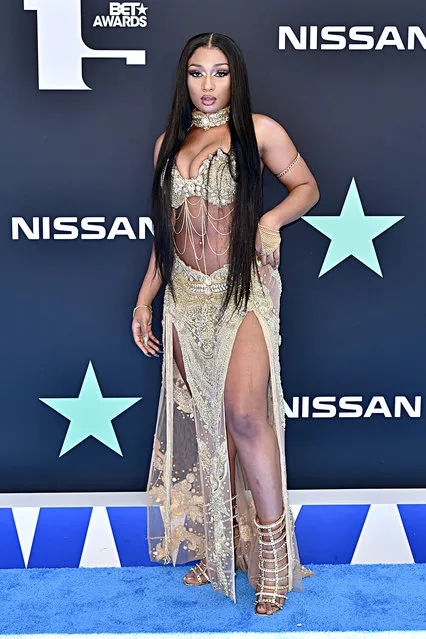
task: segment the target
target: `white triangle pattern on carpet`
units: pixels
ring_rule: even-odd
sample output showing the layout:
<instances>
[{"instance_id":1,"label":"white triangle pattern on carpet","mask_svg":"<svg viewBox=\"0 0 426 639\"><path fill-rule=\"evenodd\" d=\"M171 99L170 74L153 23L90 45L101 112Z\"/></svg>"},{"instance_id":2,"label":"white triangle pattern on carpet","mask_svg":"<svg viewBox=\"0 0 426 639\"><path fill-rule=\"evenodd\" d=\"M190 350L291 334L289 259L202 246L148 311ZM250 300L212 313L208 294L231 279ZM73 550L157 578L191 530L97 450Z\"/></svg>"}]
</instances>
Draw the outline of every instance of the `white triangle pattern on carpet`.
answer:
<instances>
[{"instance_id":1,"label":"white triangle pattern on carpet","mask_svg":"<svg viewBox=\"0 0 426 639\"><path fill-rule=\"evenodd\" d=\"M93 507L80 562L80 567L120 567L121 565L110 523L106 507L102 506Z\"/></svg>"},{"instance_id":2,"label":"white triangle pattern on carpet","mask_svg":"<svg viewBox=\"0 0 426 639\"><path fill-rule=\"evenodd\" d=\"M40 509L39 507L13 507L12 511L17 533L19 539L21 550L23 556L25 567L27 567L32 546Z\"/></svg>"},{"instance_id":3,"label":"white triangle pattern on carpet","mask_svg":"<svg viewBox=\"0 0 426 639\"><path fill-rule=\"evenodd\" d=\"M369 511L367 516L351 561L352 564L361 564L414 563L413 557L398 509L397 504L371 504Z\"/></svg>"},{"instance_id":4,"label":"white triangle pattern on carpet","mask_svg":"<svg viewBox=\"0 0 426 639\"><path fill-rule=\"evenodd\" d=\"M296 522L296 520L299 514L302 507L301 503L296 505L290 505L294 521Z\"/></svg>"}]
</instances>

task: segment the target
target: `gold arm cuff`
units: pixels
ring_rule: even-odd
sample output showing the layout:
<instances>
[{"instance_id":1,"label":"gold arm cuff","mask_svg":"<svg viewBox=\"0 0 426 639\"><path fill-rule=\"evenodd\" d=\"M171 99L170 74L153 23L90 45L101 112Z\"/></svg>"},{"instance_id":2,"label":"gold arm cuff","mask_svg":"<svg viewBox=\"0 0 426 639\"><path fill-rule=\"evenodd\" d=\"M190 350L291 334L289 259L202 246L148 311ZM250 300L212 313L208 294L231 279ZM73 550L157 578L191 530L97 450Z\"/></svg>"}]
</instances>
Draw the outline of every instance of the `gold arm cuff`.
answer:
<instances>
[{"instance_id":1,"label":"gold arm cuff","mask_svg":"<svg viewBox=\"0 0 426 639\"><path fill-rule=\"evenodd\" d=\"M281 240L280 232L274 229L258 224L260 236L262 247L262 254L268 254L272 253L280 246Z\"/></svg>"},{"instance_id":2,"label":"gold arm cuff","mask_svg":"<svg viewBox=\"0 0 426 639\"><path fill-rule=\"evenodd\" d=\"M282 171L280 173L276 174L276 177L279 178L286 174L289 170L290 171L300 158L301 157L299 152L298 152L296 157L291 164Z\"/></svg>"}]
</instances>

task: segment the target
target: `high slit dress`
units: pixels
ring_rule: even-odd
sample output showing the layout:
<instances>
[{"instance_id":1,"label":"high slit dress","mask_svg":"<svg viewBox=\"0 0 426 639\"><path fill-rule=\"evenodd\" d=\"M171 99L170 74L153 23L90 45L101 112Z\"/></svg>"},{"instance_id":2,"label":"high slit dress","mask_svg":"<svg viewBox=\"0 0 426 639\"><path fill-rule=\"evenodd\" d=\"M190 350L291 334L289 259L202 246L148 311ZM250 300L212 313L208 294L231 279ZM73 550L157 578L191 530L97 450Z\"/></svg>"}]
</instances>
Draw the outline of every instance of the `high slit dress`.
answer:
<instances>
[{"instance_id":1,"label":"high slit dress","mask_svg":"<svg viewBox=\"0 0 426 639\"><path fill-rule=\"evenodd\" d=\"M172 206L175 234L175 260L172 274L175 294L174 300L167 285L165 291L163 314L163 352L162 379L147 491L151 503L147 506L147 535L150 558L153 562L181 564L205 558L212 588L236 601L235 570L241 568L255 589L259 574L258 539L254 522L255 508L245 473L237 452L235 464L236 501L240 540L234 549L230 474L225 416L224 391L227 371L236 334L247 313L254 312L262 329L270 364L267 404L268 422L275 432L279 446L288 554L288 590L302 591L302 577L313 574L300 564L293 517L288 499L285 448L285 419L279 360L280 332L279 312L281 285L279 272L270 266L259 266L260 280L253 269L251 296L246 310L236 310L231 301L222 317L220 311L227 284L229 233L235 195L235 156L220 149L203 161L197 178L184 178L173 162L171 177ZM173 326L176 332L182 353L187 385L180 374L173 355Z\"/></svg>"}]
</instances>

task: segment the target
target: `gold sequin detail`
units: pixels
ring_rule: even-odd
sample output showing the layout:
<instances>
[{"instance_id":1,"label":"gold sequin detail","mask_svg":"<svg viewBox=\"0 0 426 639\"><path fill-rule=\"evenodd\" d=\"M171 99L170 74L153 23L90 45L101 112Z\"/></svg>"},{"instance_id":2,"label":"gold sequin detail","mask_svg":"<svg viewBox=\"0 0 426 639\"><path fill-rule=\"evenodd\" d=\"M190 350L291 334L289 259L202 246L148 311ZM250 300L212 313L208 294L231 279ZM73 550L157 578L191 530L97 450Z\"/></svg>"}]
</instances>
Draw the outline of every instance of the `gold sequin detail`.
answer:
<instances>
[{"instance_id":1,"label":"gold sequin detail","mask_svg":"<svg viewBox=\"0 0 426 639\"><path fill-rule=\"evenodd\" d=\"M201 164L197 178L184 178L177 169L175 161L172 168L172 199L171 204L173 208L179 208L184 202L186 198L194 196L199 196L206 201L216 206L224 206L233 202L235 198L236 184L231 172L228 162L228 155L219 147L214 154L210 154ZM229 154L229 159L233 172L235 171L235 158L233 154Z\"/></svg>"}]
</instances>

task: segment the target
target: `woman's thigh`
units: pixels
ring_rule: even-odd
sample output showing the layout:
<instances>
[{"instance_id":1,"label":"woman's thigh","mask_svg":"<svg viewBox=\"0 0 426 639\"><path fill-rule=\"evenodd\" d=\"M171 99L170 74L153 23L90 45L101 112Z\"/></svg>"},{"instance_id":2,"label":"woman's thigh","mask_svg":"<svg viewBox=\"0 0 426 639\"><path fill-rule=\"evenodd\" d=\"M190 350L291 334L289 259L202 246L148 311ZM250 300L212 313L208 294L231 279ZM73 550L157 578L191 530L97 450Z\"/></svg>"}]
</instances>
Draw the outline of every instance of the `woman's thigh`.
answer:
<instances>
[{"instance_id":1,"label":"woman's thigh","mask_svg":"<svg viewBox=\"0 0 426 639\"><path fill-rule=\"evenodd\" d=\"M184 363L183 358L182 351L177 331L173 324L173 356L180 374L185 383L189 390L188 382L187 381Z\"/></svg>"},{"instance_id":2,"label":"woman's thigh","mask_svg":"<svg viewBox=\"0 0 426 639\"><path fill-rule=\"evenodd\" d=\"M269 357L262 329L255 313L251 311L245 317L237 332L232 351L226 378L224 395L227 425L237 434L245 434L250 435L250 431L255 430L267 422L267 393L270 370Z\"/></svg>"}]
</instances>

